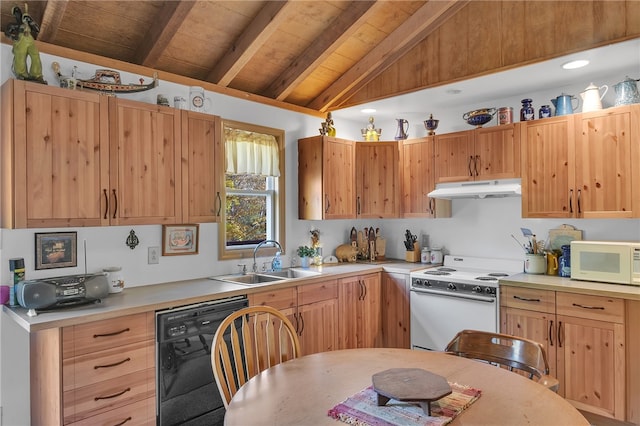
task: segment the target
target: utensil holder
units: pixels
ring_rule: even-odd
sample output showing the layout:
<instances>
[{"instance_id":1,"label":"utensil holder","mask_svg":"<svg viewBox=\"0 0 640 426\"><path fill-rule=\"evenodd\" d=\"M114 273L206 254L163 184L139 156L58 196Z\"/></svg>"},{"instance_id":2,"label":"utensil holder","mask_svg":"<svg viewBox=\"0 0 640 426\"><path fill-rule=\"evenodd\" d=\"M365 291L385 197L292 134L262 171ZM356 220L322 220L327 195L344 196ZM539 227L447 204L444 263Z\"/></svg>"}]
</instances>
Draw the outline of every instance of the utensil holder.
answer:
<instances>
[{"instance_id":1,"label":"utensil holder","mask_svg":"<svg viewBox=\"0 0 640 426\"><path fill-rule=\"evenodd\" d=\"M411 251L406 251L405 258L406 262L411 262L413 263L420 262L421 256L421 254L419 246L417 242L415 243L414 244L414 249Z\"/></svg>"}]
</instances>

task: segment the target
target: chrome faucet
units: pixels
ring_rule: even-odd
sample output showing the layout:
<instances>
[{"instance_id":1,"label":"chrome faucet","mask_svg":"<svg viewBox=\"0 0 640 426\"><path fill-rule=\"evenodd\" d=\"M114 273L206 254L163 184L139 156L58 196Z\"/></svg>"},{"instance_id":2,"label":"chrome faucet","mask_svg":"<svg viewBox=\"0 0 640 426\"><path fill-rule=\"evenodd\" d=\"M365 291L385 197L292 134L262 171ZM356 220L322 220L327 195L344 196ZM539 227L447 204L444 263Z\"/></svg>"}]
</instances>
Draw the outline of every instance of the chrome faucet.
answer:
<instances>
[{"instance_id":1,"label":"chrome faucet","mask_svg":"<svg viewBox=\"0 0 640 426\"><path fill-rule=\"evenodd\" d=\"M282 254L282 248L279 242L275 240L264 240L257 244L258 245L254 248L253 257L253 272L256 273L258 269L256 261L256 254L259 248L265 244L270 243L276 245L279 249Z\"/></svg>"}]
</instances>

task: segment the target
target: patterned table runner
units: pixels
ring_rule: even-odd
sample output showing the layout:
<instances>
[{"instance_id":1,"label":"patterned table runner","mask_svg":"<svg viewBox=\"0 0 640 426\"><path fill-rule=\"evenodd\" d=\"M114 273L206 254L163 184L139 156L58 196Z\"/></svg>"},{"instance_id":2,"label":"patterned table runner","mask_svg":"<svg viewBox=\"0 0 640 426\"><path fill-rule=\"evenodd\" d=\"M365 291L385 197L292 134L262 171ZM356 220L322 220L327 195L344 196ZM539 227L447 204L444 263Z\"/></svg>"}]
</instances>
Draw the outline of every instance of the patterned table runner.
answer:
<instances>
[{"instance_id":1,"label":"patterned table runner","mask_svg":"<svg viewBox=\"0 0 640 426\"><path fill-rule=\"evenodd\" d=\"M384 406L377 406L377 395L372 386L366 388L333 407L328 413L329 416L351 425L364 426L384 426L388 425L401 426L415 425L436 426L446 425L480 397L481 391L477 389L454 383L449 383L452 389L452 394L431 403L431 410L432 416L427 416L418 405L402 402L392 399Z\"/></svg>"}]
</instances>

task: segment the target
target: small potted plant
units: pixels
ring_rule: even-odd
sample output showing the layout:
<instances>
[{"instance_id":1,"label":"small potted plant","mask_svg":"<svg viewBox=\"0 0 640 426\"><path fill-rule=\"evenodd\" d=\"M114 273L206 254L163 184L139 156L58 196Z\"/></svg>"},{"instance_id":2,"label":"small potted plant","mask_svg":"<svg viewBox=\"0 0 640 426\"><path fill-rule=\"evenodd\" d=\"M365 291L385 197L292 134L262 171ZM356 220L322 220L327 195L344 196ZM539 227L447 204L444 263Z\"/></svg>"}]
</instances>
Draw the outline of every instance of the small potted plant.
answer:
<instances>
[{"instance_id":1,"label":"small potted plant","mask_svg":"<svg viewBox=\"0 0 640 426\"><path fill-rule=\"evenodd\" d=\"M299 246L297 250L297 254L301 259L301 265L304 269L309 267L310 259L311 258L316 255L316 250L310 247L306 246Z\"/></svg>"}]
</instances>

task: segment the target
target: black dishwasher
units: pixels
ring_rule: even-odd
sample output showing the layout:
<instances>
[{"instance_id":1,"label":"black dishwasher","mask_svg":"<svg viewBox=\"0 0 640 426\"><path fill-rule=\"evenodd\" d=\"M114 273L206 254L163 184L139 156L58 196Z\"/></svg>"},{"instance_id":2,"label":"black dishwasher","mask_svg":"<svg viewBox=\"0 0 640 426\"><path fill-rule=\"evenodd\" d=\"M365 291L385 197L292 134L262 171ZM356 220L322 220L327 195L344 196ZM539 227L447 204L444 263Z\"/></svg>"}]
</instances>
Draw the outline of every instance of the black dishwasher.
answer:
<instances>
[{"instance_id":1,"label":"black dishwasher","mask_svg":"<svg viewBox=\"0 0 640 426\"><path fill-rule=\"evenodd\" d=\"M249 305L246 296L237 296L204 303L174 308L156 312L156 334L157 338L156 355L156 423L161 426L182 425L186 426L215 425L222 425L225 411L223 403L213 376L210 358L213 337L220 323L231 313Z\"/></svg>"}]
</instances>

